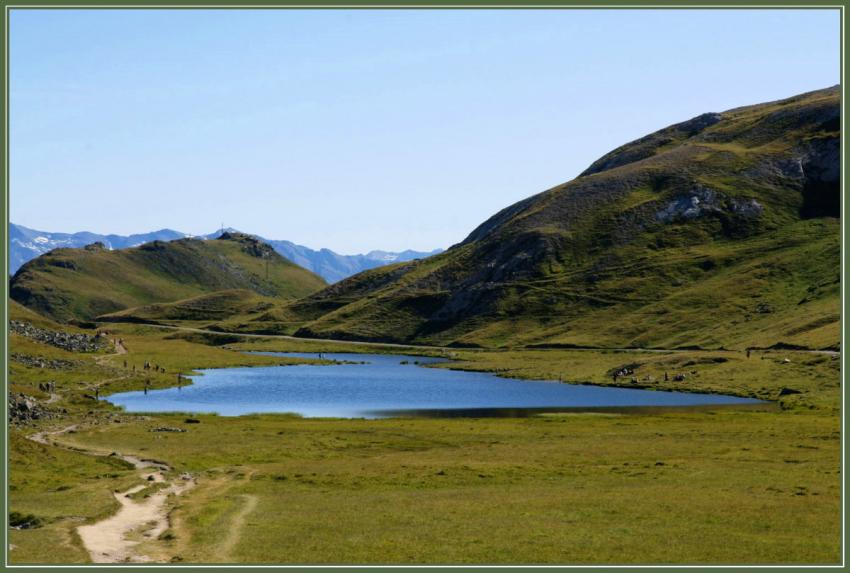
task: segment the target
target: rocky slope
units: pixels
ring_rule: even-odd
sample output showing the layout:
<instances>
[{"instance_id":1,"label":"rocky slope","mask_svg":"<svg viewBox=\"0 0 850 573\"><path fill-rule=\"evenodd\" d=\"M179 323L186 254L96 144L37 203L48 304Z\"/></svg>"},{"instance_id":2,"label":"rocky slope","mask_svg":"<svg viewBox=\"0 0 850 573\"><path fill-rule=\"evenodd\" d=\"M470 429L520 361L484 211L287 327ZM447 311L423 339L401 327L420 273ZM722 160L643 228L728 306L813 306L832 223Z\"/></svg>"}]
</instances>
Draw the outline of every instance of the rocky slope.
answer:
<instances>
[{"instance_id":1,"label":"rocky slope","mask_svg":"<svg viewBox=\"0 0 850 573\"><path fill-rule=\"evenodd\" d=\"M699 116L620 147L596 161L577 178L504 209L479 226L463 242L432 258L368 270L278 310L278 316L303 323L299 336L468 345L736 346L784 343L810 347L833 347L838 344L840 217L839 161L840 93L838 86L783 100Z\"/></svg>"}]
</instances>

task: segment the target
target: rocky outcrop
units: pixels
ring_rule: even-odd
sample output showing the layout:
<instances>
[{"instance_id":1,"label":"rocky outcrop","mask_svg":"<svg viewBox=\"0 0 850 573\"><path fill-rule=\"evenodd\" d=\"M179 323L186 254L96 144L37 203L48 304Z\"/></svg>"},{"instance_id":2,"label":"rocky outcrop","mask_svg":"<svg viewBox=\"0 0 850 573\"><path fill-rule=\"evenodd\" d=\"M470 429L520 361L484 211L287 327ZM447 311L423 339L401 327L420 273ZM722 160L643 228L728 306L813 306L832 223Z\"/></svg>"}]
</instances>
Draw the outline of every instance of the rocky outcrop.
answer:
<instances>
[{"instance_id":1,"label":"rocky outcrop","mask_svg":"<svg viewBox=\"0 0 850 573\"><path fill-rule=\"evenodd\" d=\"M25 366L33 368L50 369L57 370L70 368L76 365L76 362L59 359L50 359L42 357L33 356L12 352L14 353L10 353L10 359Z\"/></svg>"},{"instance_id":2,"label":"rocky outcrop","mask_svg":"<svg viewBox=\"0 0 850 573\"><path fill-rule=\"evenodd\" d=\"M95 252L106 251L107 249L106 245L102 242L99 241L89 244L84 247L84 250L91 252Z\"/></svg>"},{"instance_id":3,"label":"rocky outcrop","mask_svg":"<svg viewBox=\"0 0 850 573\"><path fill-rule=\"evenodd\" d=\"M809 217L825 216L834 217L840 217L841 198L840 185L840 143L838 138L820 138L809 141L806 152L801 161L801 169L805 178L803 192L804 203L802 209L802 215Z\"/></svg>"},{"instance_id":4,"label":"rocky outcrop","mask_svg":"<svg viewBox=\"0 0 850 573\"><path fill-rule=\"evenodd\" d=\"M8 394L9 404L9 423L17 425L26 425L36 420L58 418L61 412L43 406L33 398L21 393L10 393Z\"/></svg>"},{"instance_id":5,"label":"rocky outcrop","mask_svg":"<svg viewBox=\"0 0 850 573\"><path fill-rule=\"evenodd\" d=\"M108 340L106 336L101 334L96 335L78 334L44 329L36 327L29 323L13 320L9 322L10 332L18 334L39 342L51 345L72 352L95 352L108 345Z\"/></svg>"},{"instance_id":6,"label":"rocky outcrop","mask_svg":"<svg viewBox=\"0 0 850 573\"><path fill-rule=\"evenodd\" d=\"M255 238L254 236L234 231L229 231L222 234L218 239L222 241L230 241L238 243L241 245L243 252L257 258L272 258L278 256L275 250L268 244Z\"/></svg>"},{"instance_id":7,"label":"rocky outcrop","mask_svg":"<svg viewBox=\"0 0 850 573\"><path fill-rule=\"evenodd\" d=\"M690 192L678 196L668 203L660 210L655 213L655 219L660 222L665 223L683 219L692 219L714 213L730 213L747 217L758 217L763 211L762 206L754 199L739 199L728 197L723 194L703 186L696 186Z\"/></svg>"}]
</instances>

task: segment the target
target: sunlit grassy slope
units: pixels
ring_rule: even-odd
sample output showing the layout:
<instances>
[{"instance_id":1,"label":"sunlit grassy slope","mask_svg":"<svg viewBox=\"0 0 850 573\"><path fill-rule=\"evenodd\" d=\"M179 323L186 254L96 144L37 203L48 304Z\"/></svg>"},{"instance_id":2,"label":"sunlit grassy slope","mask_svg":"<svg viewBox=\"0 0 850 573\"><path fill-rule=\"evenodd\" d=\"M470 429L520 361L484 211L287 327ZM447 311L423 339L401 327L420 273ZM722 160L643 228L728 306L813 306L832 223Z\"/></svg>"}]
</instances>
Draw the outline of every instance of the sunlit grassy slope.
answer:
<instances>
[{"instance_id":1,"label":"sunlit grassy slope","mask_svg":"<svg viewBox=\"0 0 850 573\"><path fill-rule=\"evenodd\" d=\"M316 291L325 285L323 279L283 258L267 245L245 235L229 233L216 240L183 239L169 242L157 241L129 249L110 251L97 244L81 249L57 249L25 264L11 280L10 297L31 309L60 321L91 320L100 315L155 302L169 302L222 290L243 289L262 296L286 299L301 297Z\"/></svg>"},{"instance_id":2,"label":"sunlit grassy slope","mask_svg":"<svg viewBox=\"0 0 850 573\"><path fill-rule=\"evenodd\" d=\"M263 321L265 329L277 316L281 330L313 337L488 346L551 344L603 346L716 347L768 346L780 343L816 348L837 347L839 340L839 263L840 239L838 162L839 90L834 87L785 100L701 116L626 145L600 159L578 178L506 208L473 231L467 239L441 255L368 271L258 317L226 324L233 329L250 329L251 320Z\"/></svg>"},{"instance_id":3,"label":"sunlit grassy slope","mask_svg":"<svg viewBox=\"0 0 850 573\"><path fill-rule=\"evenodd\" d=\"M277 301L270 297L265 297L249 290L237 289L233 290L219 291L173 302L146 305L99 316L99 320L114 322L131 322L154 323L160 322L215 321L234 315L252 315L264 312L274 307Z\"/></svg>"}]
</instances>

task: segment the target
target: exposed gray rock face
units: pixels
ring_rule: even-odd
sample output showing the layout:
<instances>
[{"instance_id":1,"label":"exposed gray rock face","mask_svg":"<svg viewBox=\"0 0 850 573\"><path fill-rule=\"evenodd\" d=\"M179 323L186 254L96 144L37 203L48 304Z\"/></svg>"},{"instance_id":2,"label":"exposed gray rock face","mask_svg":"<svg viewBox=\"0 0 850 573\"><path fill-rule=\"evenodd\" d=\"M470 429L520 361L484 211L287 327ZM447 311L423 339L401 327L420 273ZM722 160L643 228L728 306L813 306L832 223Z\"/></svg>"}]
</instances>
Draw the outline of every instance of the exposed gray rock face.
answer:
<instances>
[{"instance_id":1,"label":"exposed gray rock face","mask_svg":"<svg viewBox=\"0 0 850 573\"><path fill-rule=\"evenodd\" d=\"M803 156L797 156L792 158L779 159L775 158L768 158L745 170L743 174L748 177L759 180L765 180L782 184L786 183L789 179L802 186L805 177L803 166Z\"/></svg>"},{"instance_id":2,"label":"exposed gray rock face","mask_svg":"<svg viewBox=\"0 0 850 573\"><path fill-rule=\"evenodd\" d=\"M10 393L8 394L9 404L9 422L15 425L25 425L30 423L35 420L44 419L51 419L59 416L59 412L43 406L35 399L20 393Z\"/></svg>"},{"instance_id":3,"label":"exposed gray rock face","mask_svg":"<svg viewBox=\"0 0 850 573\"><path fill-rule=\"evenodd\" d=\"M692 219L712 213L728 212L748 217L756 217L762 214L763 208L755 199L740 199L732 198L703 186L696 186L690 192L677 196L660 210L655 213L655 220L664 223L685 219Z\"/></svg>"},{"instance_id":4,"label":"exposed gray rock face","mask_svg":"<svg viewBox=\"0 0 850 573\"><path fill-rule=\"evenodd\" d=\"M9 322L10 332L18 334L39 342L44 343L73 352L95 352L108 345L108 338L104 335L75 334L38 328L29 323L13 320Z\"/></svg>"}]
</instances>

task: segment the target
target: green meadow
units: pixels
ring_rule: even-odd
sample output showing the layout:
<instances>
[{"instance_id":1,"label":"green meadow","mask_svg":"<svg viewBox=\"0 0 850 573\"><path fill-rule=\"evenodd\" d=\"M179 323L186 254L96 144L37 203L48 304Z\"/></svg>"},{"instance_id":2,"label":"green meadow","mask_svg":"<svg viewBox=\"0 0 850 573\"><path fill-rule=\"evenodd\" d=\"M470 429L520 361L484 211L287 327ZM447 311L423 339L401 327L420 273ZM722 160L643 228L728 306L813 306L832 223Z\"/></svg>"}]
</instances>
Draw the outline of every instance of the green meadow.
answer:
<instances>
[{"instance_id":1,"label":"green meadow","mask_svg":"<svg viewBox=\"0 0 850 573\"><path fill-rule=\"evenodd\" d=\"M484 370L506 376L735 394L770 399L776 404L760 409L727 408L675 409L648 412L552 414L525 418L384 419L380 420L304 419L289 415L191 416L200 423L186 423L187 414L130 415L83 397L100 380L103 394L142 387L146 377L138 371L146 359L167 371L146 376L154 388L176 384L176 372L187 374L198 368L291 363L295 360L246 354L242 350L417 352L411 349L195 333L133 325L110 325L110 336L123 338L128 354L80 355L12 335L12 351L73 361L75 366L57 371L11 364L16 389L38 395L38 382L55 381L63 418L11 429L10 511L37 519L36 527L10 531L13 563L86 562L88 557L75 528L96 522L118 509L112 493L143 482L138 472L108 453L131 454L168 463L170 480L188 471L197 486L168 503L170 529L155 539L144 540L134 550L154 561L192 563L827 563L838 562L840 546L840 396L838 362L832 355L775 351L738 352L722 351L651 352L575 350L493 350L426 349L419 353L451 356L455 361L438 367ZM36 432L73 426L77 429L54 437L56 445L48 446L26 439ZM630 364L638 381L612 378L609 371ZM187 430L183 432L152 432L162 426ZM687 373L684 381L672 382L673 373Z\"/></svg>"}]
</instances>

